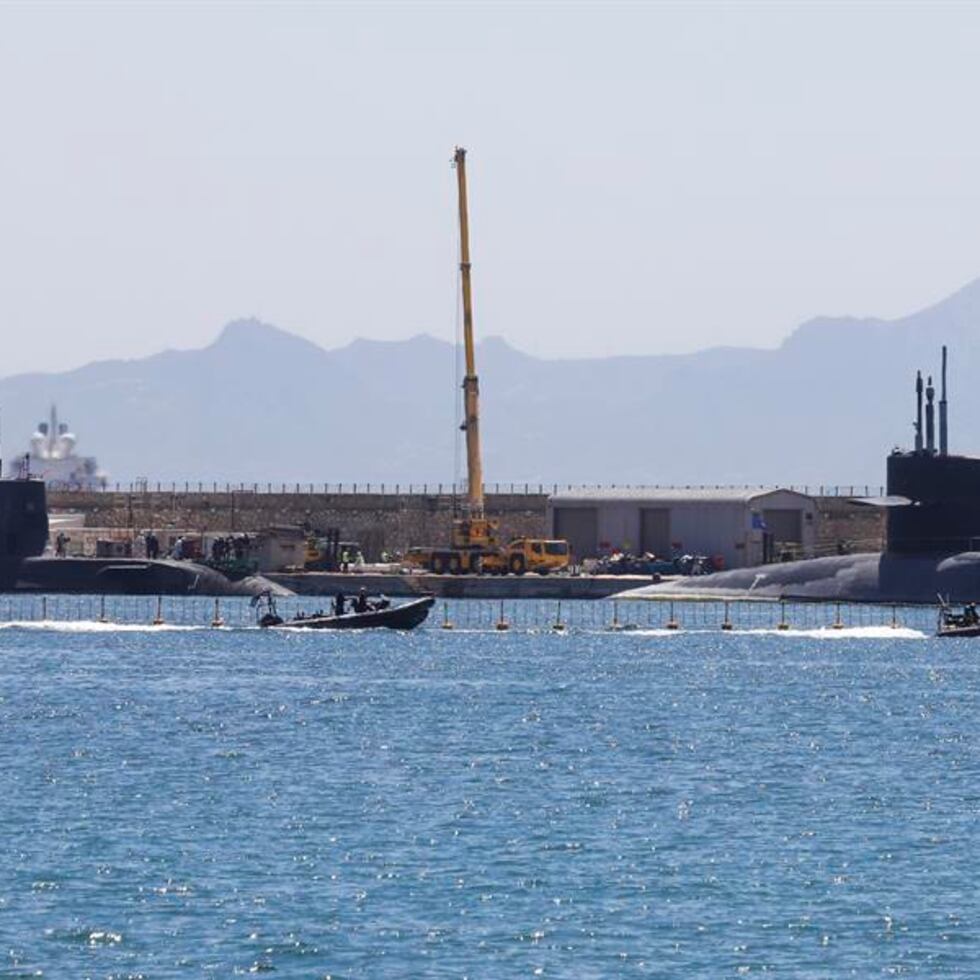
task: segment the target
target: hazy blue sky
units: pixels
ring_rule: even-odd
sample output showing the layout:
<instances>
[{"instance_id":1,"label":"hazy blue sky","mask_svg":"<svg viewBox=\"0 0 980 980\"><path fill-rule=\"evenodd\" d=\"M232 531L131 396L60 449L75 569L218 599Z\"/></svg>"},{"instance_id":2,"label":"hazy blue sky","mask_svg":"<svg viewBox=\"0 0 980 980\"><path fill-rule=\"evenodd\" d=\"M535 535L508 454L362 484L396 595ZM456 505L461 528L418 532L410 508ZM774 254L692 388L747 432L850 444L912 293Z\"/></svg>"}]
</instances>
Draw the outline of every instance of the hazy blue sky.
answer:
<instances>
[{"instance_id":1,"label":"hazy blue sky","mask_svg":"<svg viewBox=\"0 0 980 980\"><path fill-rule=\"evenodd\" d=\"M938 299L980 274L980 7L902 4L457 4L3 4L0 8L0 319L5 340L2 374L207 344L230 318L254 314L330 347L358 337L397 338L423 331L450 338L455 320L455 185L449 162L455 143L469 147L477 330L543 356L684 351L717 344L774 345L800 321L817 313L898 316Z\"/></svg>"}]
</instances>

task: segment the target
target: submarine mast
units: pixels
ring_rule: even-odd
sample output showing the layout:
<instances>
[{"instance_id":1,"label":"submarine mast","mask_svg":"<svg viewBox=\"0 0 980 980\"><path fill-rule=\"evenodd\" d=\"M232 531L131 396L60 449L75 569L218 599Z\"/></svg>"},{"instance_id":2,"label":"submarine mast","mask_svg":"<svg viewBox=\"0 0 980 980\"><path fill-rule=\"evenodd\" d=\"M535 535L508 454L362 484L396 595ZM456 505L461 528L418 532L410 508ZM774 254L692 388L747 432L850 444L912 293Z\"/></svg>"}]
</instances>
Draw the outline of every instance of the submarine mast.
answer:
<instances>
[{"instance_id":1,"label":"submarine mast","mask_svg":"<svg viewBox=\"0 0 980 980\"><path fill-rule=\"evenodd\" d=\"M941 388L941 395L939 403L939 454L945 457L948 453L948 428L947 405L947 347L943 344L942 351Z\"/></svg>"},{"instance_id":2,"label":"submarine mast","mask_svg":"<svg viewBox=\"0 0 980 980\"><path fill-rule=\"evenodd\" d=\"M917 410L915 426L915 441L914 448L916 453L921 453L923 450L923 407L922 403L923 385L921 371L918 371L916 378L916 394Z\"/></svg>"},{"instance_id":3,"label":"submarine mast","mask_svg":"<svg viewBox=\"0 0 980 980\"><path fill-rule=\"evenodd\" d=\"M926 393L926 452L930 455L935 455L935 409L934 402L935 390L933 385L932 376L930 375L927 380Z\"/></svg>"}]
</instances>

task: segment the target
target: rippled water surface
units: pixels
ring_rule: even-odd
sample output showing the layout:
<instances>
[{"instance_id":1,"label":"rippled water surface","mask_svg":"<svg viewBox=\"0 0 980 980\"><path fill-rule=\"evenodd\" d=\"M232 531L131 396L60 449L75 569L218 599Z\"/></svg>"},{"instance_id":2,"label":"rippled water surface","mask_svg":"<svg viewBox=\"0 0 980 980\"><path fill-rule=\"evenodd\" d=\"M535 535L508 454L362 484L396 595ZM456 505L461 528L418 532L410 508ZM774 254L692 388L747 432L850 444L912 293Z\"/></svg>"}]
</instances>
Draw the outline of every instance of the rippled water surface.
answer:
<instances>
[{"instance_id":1,"label":"rippled water surface","mask_svg":"<svg viewBox=\"0 0 980 980\"><path fill-rule=\"evenodd\" d=\"M268 971L282 977L487 977L980 975L978 698L980 642L933 640L917 628L794 633L638 632L418 631L412 634L315 634L199 629L15 626L0 630L1 977L223 977Z\"/></svg>"}]
</instances>

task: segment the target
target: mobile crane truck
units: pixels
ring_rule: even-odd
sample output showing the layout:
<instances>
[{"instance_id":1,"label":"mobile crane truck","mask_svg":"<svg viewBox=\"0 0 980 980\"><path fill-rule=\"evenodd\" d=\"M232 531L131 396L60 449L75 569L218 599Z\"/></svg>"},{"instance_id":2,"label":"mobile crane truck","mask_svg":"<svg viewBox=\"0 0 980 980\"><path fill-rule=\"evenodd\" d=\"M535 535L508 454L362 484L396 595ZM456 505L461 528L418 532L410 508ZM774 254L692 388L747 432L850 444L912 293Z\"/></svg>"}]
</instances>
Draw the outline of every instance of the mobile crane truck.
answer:
<instances>
[{"instance_id":1,"label":"mobile crane truck","mask_svg":"<svg viewBox=\"0 0 980 980\"><path fill-rule=\"evenodd\" d=\"M448 547L412 547L405 558L409 564L435 573L466 574L522 574L526 571L545 573L568 568L570 559L568 542L561 540L549 540L520 537L502 546L498 539L498 522L485 516L482 467L479 434L479 386L475 367L466 173L465 166L466 150L457 146L453 161L457 176L460 234L460 263L465 361L463 388L464 421L461 426L466 438L467 474L467 493L461 507L462 513L454 516L450 541Z\"/></svg>"}]
</instances>

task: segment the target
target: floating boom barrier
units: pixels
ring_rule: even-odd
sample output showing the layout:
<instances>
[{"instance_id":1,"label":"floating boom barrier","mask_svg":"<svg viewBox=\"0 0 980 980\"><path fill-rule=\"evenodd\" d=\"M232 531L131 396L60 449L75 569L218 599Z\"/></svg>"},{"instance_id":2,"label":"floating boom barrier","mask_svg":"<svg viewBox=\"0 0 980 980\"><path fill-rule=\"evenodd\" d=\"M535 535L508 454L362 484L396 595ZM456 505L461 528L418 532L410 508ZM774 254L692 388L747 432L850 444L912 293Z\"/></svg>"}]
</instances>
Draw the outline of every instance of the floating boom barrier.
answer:
<instances>
[{"instance_id":1,"label":"floating boom barrier","mask_svg":"<svg viewBox=\"0 0 980 980\"><path fill-rule=\"evenodd\" d=\"M934 628L934 612L930 607L841 603L740 602L736 600L651 601L601 600L506 600L452 599L441 601L422 629L438 630L555 633L658 631L669 633L716 630L733 635L746 630L807 631L817 629L838 630L867 627L895 627ZM255 613L247 597L103 596L0 594L0 624L91 623L102 625L216 628L255 627ZM332 597L291 596L276 599L282 615L331 609Z\"/></svg>"}]
</instances>

